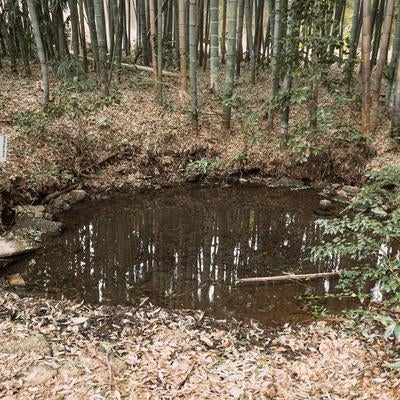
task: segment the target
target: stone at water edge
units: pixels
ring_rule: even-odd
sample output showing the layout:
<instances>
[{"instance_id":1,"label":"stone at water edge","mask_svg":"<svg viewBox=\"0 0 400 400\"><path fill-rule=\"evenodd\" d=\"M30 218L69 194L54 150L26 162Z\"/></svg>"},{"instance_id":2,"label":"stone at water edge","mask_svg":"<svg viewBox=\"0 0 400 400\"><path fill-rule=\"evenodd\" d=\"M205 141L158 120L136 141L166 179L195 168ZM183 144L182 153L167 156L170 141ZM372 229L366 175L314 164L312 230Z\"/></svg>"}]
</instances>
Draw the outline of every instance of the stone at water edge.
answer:
<instances>
[{"instance_id":1,"label":"stone at water edge","mask_svg":"<svg viewBox=\"0 0 400 400\"><path fill-rule=\"evenodd\" d=\"M19 240L17 239L9 240L1 238L0 241L0 259L5 259L24 254L32 252L38 249L40 246L36 244L29 243L25 241Z\"/></svg>"},{"instance_id":2,"label":"stone at water edge","mask_svg":"<svg viewBox=\"0 0 400 400\"><path fill-rule=\"evenodd\" d=\"M333 205L331 201L326 199L322 199L319 204L319 208L324 211L328 211L332 209Z\"/></svg>"},{"instance_id":3,"label":"stone at water edge","mask_svg":"<svg viewBox=\"0 0 400 400\"><path fill-rule=\"evenodd\" d=\"M75 189L77 190L72 190L69 194L70 199L70 203L73 204L79 203L83 201L87 198L88 195L87 194L84 190L80 189Z\"/></svg>"},{"instance_id":4,"label":"stone at water edge","mask_svg":"<svg viewBox=\"0 0 400 400\"><path fill-rule=\"evenodd\" d=\"M289 187L300 188L305 186L303 181L298 179L294 179L286 177L281 177L281 178L271 184L272 187Z\"/></svg>"},{"instance_id":5,"label":"stone at water edge","mask_svg":"<svg viewBox=\"0 0 400 400\"><path fill-rule=\"evenodd\" d=\"M356 186L344 185L346 186L343 186L342 190L346 193L351 196L354 196L359 192L360 188Z\"/></svg>"},{"instance_id":6,"label":"stone at water edge","mask_svg":"<svg viewBox=\"0 0 400 400\"><path fill-rule=\"evenodd\" d=\"M19 273L16 273L8 275L7 274L6 278L10 284L10 285L15 286L25 286L25 282L21 275Z\"/></svg>"},{"instance_id":7,"label":"stone at water edge","mask_svg":"<svg viewBox=\"0 0 400 400\"><path fill-rule=\"evenodd\" d=\"M27 230L32 230L39 231L41 234L58 235L62 233L65 227L63 223L55 221L51 221L46 219L31 217L27 215L23 215L21 216L17 216L14 227L13 226L13 231L24 230L29 229Z\"/></svg>"}]
</instances>

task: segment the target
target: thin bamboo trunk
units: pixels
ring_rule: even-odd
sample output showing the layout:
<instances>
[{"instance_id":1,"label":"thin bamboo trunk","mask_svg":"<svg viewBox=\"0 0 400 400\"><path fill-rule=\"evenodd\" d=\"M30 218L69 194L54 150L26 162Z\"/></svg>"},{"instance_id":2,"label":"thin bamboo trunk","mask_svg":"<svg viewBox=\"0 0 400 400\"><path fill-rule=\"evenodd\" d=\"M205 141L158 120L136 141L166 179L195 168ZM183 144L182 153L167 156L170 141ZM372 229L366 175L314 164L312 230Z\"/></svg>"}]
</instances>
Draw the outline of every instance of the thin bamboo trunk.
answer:
<instances>
[{"instance_id":1,"label":"thin bamboo trunk","mask_svg":"<svg viewBox=\"0 0 400 400\"><path fill-rule=\"evenodd\" d=\"M189 72L191 91L191 114L192 128L194 133L198 133L198 114L197 91L197 31L196 27L197 17L197 7L196 0L189 0Z\"/></svg>"},{"instance_id":2,"label":"thin bamboo trunk","mask_svg":"<svg viewBox=\"0 0 400 400\"><path fill-rule=\"evenodd\" d=\"M188 68L187 55L186 46L185 23L185 11L187 4L187 0L179 0L179 45L180 63L181 89L187 92L188 84L187 80Z\"/></svg>"},{"instance_id":3,"label":"thin bamboo trunk","mask_svg":"<svg viewBox=\"0 0 400 400\"><path fill-rule=\"evenodd\" d=\"M210 88L213 93L216 93L218 90L218 70L219 46L218 42L219 20L219 0L211 0L210 7Z\"/></svg>"},{"instance_id":4,"label":"thin bamboo trunk","mask_svg":"<svg viewBox=\"0 0 400 400\"><path fill-rule=\"evenodd\" d=\"M353 11L352 24L350 41L349 46L349 56L347 61L346 70L347 91L349 95L351 91L351 86L352 78L354 67L356 60L358 41L358 30L360 13L361 1L363 0L354 0Z\"/></svg>"},{"instance_id":5,"label":"thin bamboo trunk","mask_svg":"<svg viewBox=\"0 0 400 400\"><path fill-rule=\"evenodd\" d=\"M203 47L204 41L204 9L204 0L199 0L198 3L198 12L197 31L197 35L198 45L197 43L198 52L199 56L198 57L199 66L202 66L203 64L204 51Z\"/></svg>"},{"instance_id":6,"label":"thin bamboo trunk","mask_svg":"<svg viewBox=\"0 0 400 400\"><path fill-rule=\"evenodd\" d=\"M370 64L371 42L371 0L363 0L363 13L362 36L362 131L364 135L370 134L370 107L371 103L370 92L370 83L371 69Z\"/></svg>"},{"instance_id":7,"label":"thin bamboo trunk","mask_svg":"<svg viewBox=\"0 0 400 400\"><path fill-rule=\"evenodd\" d=\"M237 15L237 0L228 0L227 35L227 43L226 68L224 94L223 117L223 127L226 131L230 129L231 119L231 99L233 95L235 69L236 47L236 37Z\"/></svg>"},{"instance_id":8,"label":"thin bamboo trunk","mask_svg":"<svg viewBox=\"0 0 400 400\"><path fill-rule=\"evenodd\" d=\"M238 4L239 10L238 19L237 40L237 44L236 65L236 76L240 78L240 72L241 64L243 56L243 32L244 12L245 0L239 0L239 6Z\"/></svg>"},{"instance_id":9,"label":"thin bamboo trunk","mask_svg":"<svg viewBox=\"0 0 400 400\"><path fill-rule=\"evenodd\" d=\"M246 26L246 31L248 50L250 54L250 62L251 76L250 81L251 79L251 84L255 84L256 67L255 54L253 40L252 30L251 7L251 0L245 0L245 4Z\"/></svg>"},{"instance_id":10,"label":"thin bamboo trunk","mask_svg":"<svg viewBox=\"0 0 400 400\"><path fill-rule=\"evenodd\" d=\"M227 9L227 1L229 0L222 0L223 4L222 15L222 24L221 43L221 64L225 64L226 52L226 29Z\"/></svg>"},{"instance_id":11,"label":"thin bamboo trunk","mask_svg":"<svg viewBox=\"0 0 400 400\"><path fill-rule=\"evenodd\" d=\"M149 5L150 23L150 38L152 57L153 78L156 83L157 81L157 65L156 44L156 22L155 24L156 19L155 2L157 0L148 0L150 1Z\"/></svg>"},{"instance_id":12,"label":"thin bamboo trunk","mask_svg":"<svg viewBox=\"0 0 400 400\"><path fill-rule=\"evenodd\" d=\"M108 96L109 92L109 84L108 73L107 58L106 35L105 25L104 21L105 21L104 13L103 0L93 0L96 25L98 45L99 57L99 67L101 83L101 93L103 97Z\"/></svg>"},{"instance_id":13,"label":"thin bamboo trunk","mask_svg":"<svg viewBox=\"0 0 400 400\"><path fill-rule=\"evenodd\" d=\"M98 74L100 72L99 63L99 52L97 35L95 19L94 5L93 0L84 0L86 9L86 12L89 28L90 37L95 69Z\"/></svg>"},{"instance_id":14,"label":"thin bamboo trunk","mask_svg":"<svg viewBox=\"0 0 400 400\"><path fill-rule=\"evenodd\" d=\"M385 12L385 4L388 2L385 0L380 0L378 9L373 19L374 23L371 26L371 33L374 36L373 41L371 57L371 69L373 69L376 64L378 53L380 46L380 42L383 20Z\"/></svg>"},{"instance_id":15,"label":"thin bamboo trunk","mask_svg":"<svg viewBox=\"0 0 400 400\"><path fill-rule=\"evenodd\" d=\"M34 0L27 0L28 7L31 19L32 26L39 59L40 61L41 67L42 81L44 93L44 102L46 105L49 101L49 88L48 67L45 54L39 23L37 16L35 4Z\"/></svg>"},{"instance_id":16,"label":"thin bamboo trunk","mask_svg":"<svg viewBox=\"0 0 400 400\"><path fill-rule=\"evenodd\" d=\"M273 45L273 52L271 66L272 64L272 80L270 98L270 102L268 116L268 122L271 127L273 123L274 114L273 103L275 97L278 92L279 88L279 61L281 46L281 31L282 27L281 18L281 0L275 0L275 13Z\"/></svg>"},{"instance_id":17,"label":"thin bamboo trunk","mask_svg":"<svg viewBox=\"0 0 400 400\"><path fill-rule=\"evenodd\" d=\"M392 115L391 136L394 138L400 138L400 62L398 58L393 85L393 96Z\"/></svg>"},{"instance_id":18,"label":"thin bamboo trunk","mask_svg":"<svg viewBox=\"0 0 400 400\"><path fill-rule=\"evenodd\" d=\"M287 100L285 104L281 113L281 134L282 138L286 141L288 137L289 128L290 100L290 93L292 86L292 79L293 81L292 72L292 62L288 56L288 63L282 87L283 92L287 94ZM293 0L288 0L288 9L287 24L286 37L289 41L286 47L287 53L289 56L295 51L295 47L290 40L292 40L293 30L293 19L292 6Z\"/></svg>"},{"instance_id":19,"label":"thin bamboo trunk","mask_svg":"<svg viewBox=\"0 0 400 400\"><path fill-rule=\"evenodd\" d=\"M157 0L157 82L158 88L157 92L158 100L162 105L163 101L163 90L162 77L163 55L162 32L163 23L162 16L162 0Z\"/></svg>"},{"instance_id":20,"label":"thin bamboo trunk","mask_svg":"<svg viewBox=\"0 0 400 400\"><path fill-rule=\"evenodd\" d=\"M78 10L77 1L75 0L69 0L70 17L71 25L71 42L74 55L75 58L78 58L79 54L79 23Z\"/></svg>"},{"instance_id":21,"label":"thin bamboo trunk","mask_svg":"<svg viewBox=\"0 0 400 400\"><path fill-rule=\"evenodd\" d=\"M85 22L84 17L84 13L83 0L79 0L79 12L80 32L80 38L82 53L84 69L87 74L88 71L87 48L86 41Z\"/></svg>"},{"instance_id":22,"label":"thin bamboo trunk","mask_svg":"<svg viewBox=\"0 0 400 400\"><path fill-rule=\"evenodd\" d=\"M387 0L385 16L383 25L383 29L380 41L381 45L380 44L379 56L374 76L374 84L372 89L371 104L371 131L375 131L377 125L379 102L380 98L381 90L382 79L387 60L387 56L389 47L390 38L392 23L394 11L394 0Z\"/></svg>"},{"instance_id":23,"label":"thin bamboo trunk","mask_svg":"<svg viewBox=\"0 0 400 400\"><path fill-rule=\"evenodd\" d=\"M210 40L210 0L206 0L206 10L205 27L204 48L204 54L203 71L205 72L207 67L208 51L209 44Z\"/></svg>"}]
</instances>

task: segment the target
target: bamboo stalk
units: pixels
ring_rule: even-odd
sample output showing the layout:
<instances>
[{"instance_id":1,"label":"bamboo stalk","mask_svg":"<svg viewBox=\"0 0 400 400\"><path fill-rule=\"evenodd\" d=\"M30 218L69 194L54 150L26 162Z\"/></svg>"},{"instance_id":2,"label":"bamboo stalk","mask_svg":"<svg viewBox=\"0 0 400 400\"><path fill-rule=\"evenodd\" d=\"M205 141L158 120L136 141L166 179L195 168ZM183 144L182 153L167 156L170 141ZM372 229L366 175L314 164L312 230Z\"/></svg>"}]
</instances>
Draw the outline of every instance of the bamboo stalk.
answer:
<instances>
[{"instance_id":1,"label":"bamboo stalk","mask_svg":"<svg viewBox=\"0 0 400 400\"><path fill-rule=\"evenodd\" d=\"M340 272L334 271L335 272L316 273L310 274L306 274L290 275L292 274L277 276L263 277L247 278L239 279L237 283L249 283L268 282L281 281L302 280L317 279L331 277L335 277L340 275Z\"/></svg>"}]
</instances>

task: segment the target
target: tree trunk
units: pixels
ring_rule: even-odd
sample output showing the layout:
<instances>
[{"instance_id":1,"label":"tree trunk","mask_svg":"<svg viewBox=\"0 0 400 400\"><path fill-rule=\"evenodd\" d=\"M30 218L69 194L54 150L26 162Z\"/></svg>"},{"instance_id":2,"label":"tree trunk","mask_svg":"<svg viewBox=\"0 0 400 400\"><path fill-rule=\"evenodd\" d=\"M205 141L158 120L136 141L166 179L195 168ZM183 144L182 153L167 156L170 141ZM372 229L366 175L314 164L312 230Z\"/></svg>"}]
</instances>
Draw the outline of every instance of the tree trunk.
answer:
<instances>
[{"instance_id":1,"label":"tree trunk","mask_svg":"<svg viewBox=\"0 0 400 400\"><path fill-rule=\"evenodd\" d=\"M352 24L350 41L349 46L349 54L346 67L346 71L347 91L349 95L351 91L351 85L353 72L356 59L358 43L358 31L360 12L361 0L354 0L353 11Z\"/></svg>"},{"instance_id":2,"label":"tree trunk","mask_svg":"<svg viewBox=\"0 0 400 400\"><path fill-rule=\"evenodd\" d=\"M218 63L219 53L218 35L219 13L219 0L211 0L210 9L210 88L213 93L216 93L218 90Z\"/></svg>"},{"instance_id":3,"label":"tree trunk","mask_svg":"<svg viewBox=\"0 0 400 400\"><path fill-rule=\"evenodd\" d=\"M18 2L15 6L16 8L16 13L17 13L15 22L18 36L18 41L21 49L21 53L23 60L24 64L25 76L31 76L31 72L29 60L29 53L26 39L24 35L24 31L23 22L21 17L21 13Z\"/></svg>"},{"instance_id":4,"label":"tree trunk","mask_svg":"<svg viewBox=\"0 0 400 400\"><path fill-rule=\"evenodd\" d=\"M157 65L156 44L156 20L155 1L157 0L148 0L150 1L149 5L150 23L150 38L152 57L153 78L156 83L157 81L157 76L158 78L157 69Z\"/></svg>"},{"instance_id":5,"label":"tree trunk","mask_svg":"<svg viewBox=\"0 0 400 400\"><path fill-rule=\"evenodd\" d=\"M203 22L204 16L204 0L198 0L198 10L197 31L197 40L198 58L199 66L203 66L203 30L204 20Z\"/></svg>"},{"instance_id":6,"label":"tree trunk","mask_svg":"<svg viewBox=\"0 0 400 400\"><path fill-rule=\"evenodd\" d=\"M282 87L283 92L287 94L287 99L285 104L281 113L281 134L282 138L286 141L288 137L289 120L290 108L290 93L292 86L292 62L288 56L288 63L285 76ZM286 33L286 37L289 41L292 40L293 30L292 26L293 22L292 4L294 0L289 0L288 3L287 29ZM295 51L295 47L291 41L286 46L287 54L291 56L292 52Z\"/></svg>"},{"instance_id":7,"label":"tree trunk","mask_svg":"<svg viewBox=\"0 0 400 400\"><path fill-rule=\"evenodd\" d=\"M125 0L120 0L118 11L118 15L116 31L115 54L115 62L117 70L117 71L118 76L121 70L122 54L123 33L125 14Z\"/></svg>"},{"instance_id":8,"label":"tree trunk","mask_svg":"<svg viewBox=\"0 0 400 400\"><path fill-rule=\"evenodd\" d=\"M101 93L103 97L108 96L109 92L108 68L107 63L106 33L104 21L105 21L104 13L103 0L94 0L94 9L96 25L98 45L99 57L99 67L101 82Z\"/></svg>"},{"instance_id":9,"label":"tree trunk","mask_svg":"<svg viewBox=\"0 0 400 400\"><path fill-rule=\"evenodd\" d=\"M397 10L397 15L395 31L393 41L392 50L392 54L390 64L392 70L394 71L400 52L400 5ZM394 72L393 75L395 75Z\"/></svg>"},{"instance_id":10,"label":"tree trunk","mask_svg":"<svg viewBox=\"0 0 400 400\"><path fill-rule=\"evenodd\" d=\"M93 0L85 0L86 12L88 21L91 44L93 55L95 69L98 74L100 72L99 63L99 51L97 33L95 19L94 5Z\"/></svg>"},{"instance_id":11,"label":"tree trunk","mask_svg":"<svg viewBox=\"0 0 400 400\"><path fill-rule=\"evenodd\" d=\"M162 105L163 102L163 94L162 77L163 55L162 32L162 0L157 0L157 82L158 88L157 92L158 100Z\"/></svg>"},{"instance_id":12,"label":"tree trunk","mask_svg":"<svg viewBox=\"0 0 400 400\"><path fill-rule=\"evenodd\" d=\"M226 68L223 113L223 126L225 130L229 130L231 121L231 106L230 102L233 95L236 51L236 36L237 14L237 0L228 0L228 8L227 27L228 31L227 40Z\"/></svg>"},{"instance_id":13,"label":"tree trunk","mask_svg":"<svg viewBox=\"0 0 400 400\"><path fill-rule=\"evenodd\" d=\"M210 32L209 33L210 25L210 0L206 0L206 10L205 27L204 46L204 56L203 69L204 73L206 71L208 54L208 48Z\"/></svg>"},{"instance_id":14,"label":"tree trunk","mask_svg":"<svg viewBox=\"0 0 400 400\"><path fill-rule=\"evenodd\" d=\"M237 44L236 65L236 76L240 78L240 70L243 54L243 28L244 14L244 10L245 0L239 0L239 6L238 4L239 10L238 19L237 40Z\"/></svg>"},{"instance_id":15,"label":"tree trunk","mask_svg":"<svg viewBox=\"0 0 400 400\"><path fill-rule=\"evenodd\" d=\"M379 7L373 20L375 22L371 26L371 34L374 33L374 37L373 42L371 58L371 71L376 64L378 52L380 47L380 42L382 26L384 16L385 12L385 8L386 0L380 0Z\"/></svg>"},{"instance_id":16,"label":"tree trunk","mask_svg":"<svg viewBox=\"0 0 400 400\"><path fill-rule=\"evenodd\" d=\"M245 0L246 27L246 31L248 50L250 54L251 84L255 85L256 66L254 46L253 39L252 30L251 7L251 0Z\"/></svg>"},{"instance_id":17,"label":"tree trunk","mask_svg":"<svg viewBox=\"0 0 400 400\"><path fill-rule=\"evenodd\" d=\"M279 62L280 52L281 44L280 46L281 38L281 26L282 28L281 19L281 0L275 0L275 15L274 28L273 47L272 64L272 81L270 99L270 103L268 117L268 122L270 126L272 126L274 117L273 102L274 98L278 92L279 88Z\"/></svg>"},{"instance_id":18,"label":"tree trunk","mask_svg":"<svg viewBox=\"0 0 400 400\"><path fill-rule=\"evenodd\" d=\"M192 117L191 115L192 126L194 133L198 133L198 115L197 92L197 31L196 27L197 13L197 7L196 0L189 0L189 69L191 92L191 109Z\"/></svg>"},{"instance_id":19,"label":"tree trunk","mask_svg":"<svg viewBox=\"0 0 400 400\"><path fill-rule=\"evenodd\" d=\"M371 102L371 131L375 131L377 124L379 102L380 98L381 90L381 86L384 69L386 65L391 31L393 17L394 11L394 0L387 0L386 10L385 15L382 33L380 41L381 44L379 52L379 57L376 68L375 72L374 83L372 91Z\"/></svg>"},{"instance_id":20,"label":"tree trunk","mask_svg":"<svg viewBox=\"0 0 400 400\"><path fill-rule=\"evenodd\" d=\"M371 71L370 64L371 42L371 0L363 0L363 13L362 36L362 131L364 135L370 134L370 106L371 102L370 93L370 81Z\"/></svg>"},{"instance_id":21,"label":"tree trunk","mask_svg":"<svg viewBox=\"0 0 400 400\"><path fill-rule=\"evenodd\" d=\"M49 100L49 87L48 70L48 66L46 60L45 52L41 35L39 23L37 16L35 5L35 0L27 0L29 12L31 17L31 21L34 34L35 41L41 66L42 81L44 93L44 101L46 105Z\"/></svg>"},{"instance_id":22,"label":"tree trunk","mask_svg":"<svg viewBox=\"0 0 400 400\"><path fill-rule=\"evenodd\" d=\"M79 54L79 26L78 9L76 0L69 0L70 17L71 25L71 42L74 55L75 58L78 58Z\"/></svg>"},{"instance_id":23,"label":"tree trunk","mask_svg":"<svg viewBox=\"0 0 400 400\"><path fill-rule=\"evenodd\" d=\"M188 67L186 46L185 23L185 11L187 4L186 0L179 0L179 45L180 63L181 89L187 92L187 85L188 85L187 81Z\"/></svg>"},{"instance_id":24,"label":"tree trunk","mask_svg":"<svg viewBox=\"0 0 400 400\"><path fill-rule=\"evenodd\" d=\"M221 0L223 1L222 20L222 24L221 43L221 63L225 65L226 49L226 29L227 9L227 1L229 0Z\"/></svg>"},{"instance_id":25,"label":"tree trunk","mask_svg":"<svg viewBox=\"0 0 400 400\"><path fill-rule=\"evenodd\" d=\"M391 136L394 138L400 138L400 62L398 59L395 73L393 91L394 97L393 95L392 117Z\"/></svg>"},{"instance_id":26,"label":"tree trunk","mask_svg":"<svg viewBox=\"0 0 400 400\"><path fill-rule=\"evenodd\" d=\"M85 24L84 17L84 13L83 0L79 0L79 10L80 30L80 38L82 53L83 59L84 69L87 74L88 71L87 48L86 41Z\"/></svg>"}]
</instances>

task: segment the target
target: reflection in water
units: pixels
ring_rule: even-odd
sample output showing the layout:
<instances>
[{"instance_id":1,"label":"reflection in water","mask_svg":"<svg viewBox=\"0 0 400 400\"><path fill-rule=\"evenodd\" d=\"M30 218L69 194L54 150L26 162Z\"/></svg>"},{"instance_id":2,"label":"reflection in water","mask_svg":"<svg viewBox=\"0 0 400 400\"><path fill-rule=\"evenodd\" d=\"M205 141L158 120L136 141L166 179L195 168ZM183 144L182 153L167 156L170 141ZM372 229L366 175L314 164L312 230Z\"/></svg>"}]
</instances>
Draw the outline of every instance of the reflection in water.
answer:
<instances>
[{"instance_id":1,"label":"reflection in water","mask_svg":"<svg viewBox=\"0 0 400 400\"><path fill-rule=\"evenodd\" d=\"M69 227L65 235L49 243L43 254L36 256L36 265L30 267L28 262L18 267L27 281L42 292L55 296L77 297L91 303L130 304L147 295L153 303L171 307L202 309L216 317L256 318L266 321L278 321L301 318L301 310L294 296L306 293L329 291L330 281L265 285L235 286L236 279L245 277L279 275L286 272L301 273L329 271L338 267L339 261L336 257L325 264L314 265L307 261L310 246L320 242L322 236L313 212L318 205L319 197L311 191L293 191L252 187L226 187L155 191L98 203L90 203L62 217Z\"/></svg>"}]
</instances>

